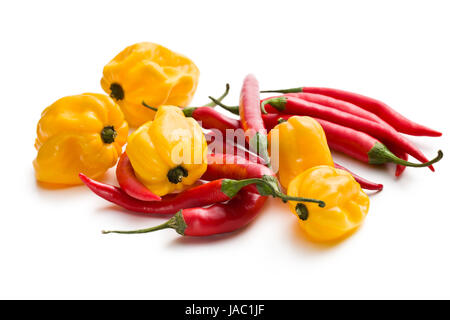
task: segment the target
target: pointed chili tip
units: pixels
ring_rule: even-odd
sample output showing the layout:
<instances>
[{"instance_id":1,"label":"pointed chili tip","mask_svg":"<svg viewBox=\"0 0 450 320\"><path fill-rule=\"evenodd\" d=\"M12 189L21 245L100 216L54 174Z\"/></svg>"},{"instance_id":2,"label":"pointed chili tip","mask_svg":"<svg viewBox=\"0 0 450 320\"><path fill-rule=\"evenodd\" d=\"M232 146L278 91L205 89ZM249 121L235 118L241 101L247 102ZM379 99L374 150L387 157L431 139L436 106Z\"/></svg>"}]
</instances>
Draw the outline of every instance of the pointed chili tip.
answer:
<instances>
[{"instance_id":1,"label":"pointed chili tip","mask_svg":"<svg viewBox=\"0 0 450 320\"><path fill-rule=\"evenodd\" d=\"M90 179L84 174L80 172L78 175L82 182L85 183Z\"/></svg>"},{"instance_id":2,"label":"pointed chili tip","mask_svg":"<svg viewBox=\"0 0 450 320\"><path fill-rule=\"evenodd\" d=\"M401 176L405 170L406 168L406 166L397 165L397 167L395 173L395 177L397 177L397 178Z\"/></svg>"},{"instance_id":3,"label":"pointed chili tip","mask_svg":"<svg viewBox=\"0 0 450 320\"><path fill-rule=\"evenodd\" d=\"M440 137L442 136L442 132L432 129L424 127L421 131L420 129L417 135L422 136L436 137Z\"/></svg>"},{"instance_id":4,"label":"pointed chili tip","mask_svg":"<svg viewBox=\"0 0 450 320\"><path fill-rule=\"evenodd\" d=\"M110 231L102 230L101 233L104 234L108 234L112 232Z\"/></svg>"},{"instance_id":5,"label":"pointed chili tip","mask_svg":"<svg viewBox=\"0 0 450 320\"><path fill-rule=\"evenodd\" d=\"M382 184L374 184L376 185L364 186L365 187L361 186L362 190L363 189L369 190L382 191L384 187Z\"/></svg>"}]
</instances>

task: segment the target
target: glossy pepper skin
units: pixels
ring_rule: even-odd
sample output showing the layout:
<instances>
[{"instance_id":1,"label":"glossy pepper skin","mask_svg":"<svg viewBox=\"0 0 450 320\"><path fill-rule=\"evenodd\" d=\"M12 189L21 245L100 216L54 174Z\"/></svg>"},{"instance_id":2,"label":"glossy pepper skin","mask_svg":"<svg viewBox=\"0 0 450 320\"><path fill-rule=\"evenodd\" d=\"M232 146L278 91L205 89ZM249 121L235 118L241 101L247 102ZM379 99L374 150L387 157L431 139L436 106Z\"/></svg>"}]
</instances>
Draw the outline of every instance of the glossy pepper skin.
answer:
<instances>
[{"instance_id":1,"label":"glossy pepper skin","mask_svg":"<svg viewBox=\"0 0 450 320\"><path fill-rule=\"evenodd\" d=\"M324 131L319 123L311 117L293 116L286 121L279 124L269 133L269 142L272 140L273 130L278 130L279 156L279 169L278 173L281 185L286 188L293 179L301 173L312 167L320 165L325 165L334 166L333 160L331 154Z\"/></svg>"},{"instance_id":2,"label":"glossy pepper skin","mask_svg":"<svg viewBox=\"0 0 450 320\"><path fill-rule=\"evenodd\" d=\"M194 184L203 174L207 167L207 145L205 137L198 123L192 118L186 118L181 109L174 106L162 106L158 110L153 121L149 121L137 129L134 133L129 136L126 151L137 177L150 191L159 196L167 194L177 190L182 190L185 186Z\"/></svg>"},{"instance_id":3,"label":"glossy pepper skin","mask_svg":"<svg viewBox=\"0 0 450 320\"><path fill-rule=\"evenodd\" d=\"M128 126L118 105L110 98L104 94L86 93L78 95L64 97L58 100L44 110L37 126L37 137L34 145L38 151L37 156L33 163L37 180L42 182L71 185L83 183L78 177L79 171L93 177L98 177L105 173L107 169L115 165L128 136Z\"/></svg>"},{"instance_id":4,"label":"glossy pepper skin","mask_svg":"<svg viewBox=\"0 0 450 320\"><path fill-rule=\"evenodd\" d=\"M289 201L289 205L292 212L299 216L301 227L312 240L319 241L329 241L338 240L361 225L367 215L369 208L369 198L362 190L360 186L348 172L328 166L316 166L307 170L292 180L288 187L287 194L291 196L300 195L307 197L318 197L326 202L326 207L322 208L308 203L301 203Z\"/></svg>"},{"instance_id":5,"label":"glossy pepper skin","mask_svg":"<svg viewBox=\"0 0 450 320\"><path fill-rule=\"evenodd\" d=\"M155 112L142 106L142 101L153 107L158 108L163 105L187 106L192 99L198 85L199 71L197 67L191 60L160 45L143 41L127 47L115 57L104 67L101 85L105 92L111 96L121 107L126 119L131 127L137 127L146 122L153 119Z\"/></svg>"},{"instance_id":6,"label":"glossy pepper skin","mask_svg":"<svg viewBox=\"0 0 450 320\"><path fill-rule=\"evenodd\" d=\"M162 201L161 197L157 196L145 187L137 178L135 174L134 170L128 157L125 151L120 157L118 163L116 167L116 177L119 184L122 190L130 196L143 201Z\"/></svg>"}]
</instances>

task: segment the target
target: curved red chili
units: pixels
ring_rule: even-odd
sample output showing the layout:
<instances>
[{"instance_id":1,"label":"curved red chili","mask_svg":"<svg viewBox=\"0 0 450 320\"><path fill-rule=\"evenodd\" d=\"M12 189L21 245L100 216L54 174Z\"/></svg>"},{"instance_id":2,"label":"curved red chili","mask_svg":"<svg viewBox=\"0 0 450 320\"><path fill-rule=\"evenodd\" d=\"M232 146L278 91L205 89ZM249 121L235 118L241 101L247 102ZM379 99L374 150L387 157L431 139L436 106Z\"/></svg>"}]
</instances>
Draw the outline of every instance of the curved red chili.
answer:
<instances>
[{"instance_id":1,"label":"curved red chili","mask_svg":"<svg viewBox=\"0 0 450 320\"><path fill-rule=\"evenodd\" d=\"M381 101L355 93L337 89L316 87L300 87L296 88L275 90L260 91L263 92L292 93L300 92L311 93L315 93L324 95L352 103L360 107L377 115L388 123L398 131L406 134L418 136L432 136L437 137L442 135L442 133L414 122L408 119Z\"/></svg>"},{"instance_id":2,"label":"curved red chili","mask_svg":"<svg viewBox=\"0 0 450 320\"><path fill-rule=\"evenodd\" d=\"M132 197L140 200L147 201L160 201L162 198L155 194L145 187L146 186L139 181L136 176L134 170L128 157L126 153L127 152L123 152L120 158L116 168L116 174L117 180L119 184L123 191Z\"/></svg>"},{"instance_id":3,"label":"curved red chili","mask_svg":"<svg viewBox=\"0 0 450 320\"><path fill-rule=\"evenodd\" d=\"M199 122L200 122L202 127L206 129L216 129L220 131L225 137L226 133L226 129L236 130L241 128L241 122L237 119L231 118L221 113L210 107L190 107L189 112L185 112L185 116L190 116Z\"/></svg>"},{"instance_id":4,"label":"curved red chili","mask_svg":"<svg viewBox=\"0 0 450 320\"><path fill-rule=\"evenodd\" d=\"M292 93L287 95L292 95L290 96L300 97L301 94L303 98L308 97L313 97L315 98L303 99L305 100L319 103L320 102L324 103L328 100L328 107L334 108L343 111L347 110L352 114L361 116L369 120L373 120L385 126L393 129L390 125L375 115L357 106L347 102L335 99L321 95L317 94ZM228 106L213 98L209 97L214 103L234 114L239 115L239 106ZM408 154L404 151L397 147L388 144L388 148L398 157L406 161L408 160ZM404 171L406 167L397 163L395 174L398 178ZM261 103L264 103L264 101L275 97L265 98ZM324 101L322 97L328 98ZM334 102L329 102L331 98Z\"/></svg>"},{"instance_id":5,"label":"curved red chili","mask_svg":"<svg viewBox=\"0 0 450 320\"><path fill-rule=\"evenodd\" d=\"M382 184L375 183L368 180L359 176L348 169L340 165L335 162L334 166L339 169L344 170L351 174L358 183L360 184L361 188L368 190L375 190L380 191L384 188Z\"/></svg>"},{"instance_id":6,"label":"curved red chili","mask_svg":"<svg viewBox=\"0 0 450 320\"><path fill-rule=\"evenodd\" d=\"M217 202L229 200L229 197L222 193L220 189L222 182L221 180L214 181L201 185L197 186L180 193L164 196L161 201L143 201L132 197L125 193L121 188L96 181L80 173L80 179L96 194L100 197L121 207L133 212L145 214L172 214L180 210L180 209L210 205Z\"/></svg>"},{"instance_id":7,"label":"curved red chili","mask_svg":"<svg viewBox=\"0 0 450 320\"><path fill-rule=\"evenodd\" d=\"M376 115L356 105L349 102L337 99L324 95L312 93L298 92L300 93L288 93L284 95L290 96L308 101L314 103L352 114L356 116L382 124L391 127L389 124ZM266 100L271 98L267 98Z\"/></svg>"},{"instance_id":8,"label":"curved red chili","mask_svg":"<svg viewBox=\"0 0 450 320\"><path fill-rule=\"evenodd\" d=\"M283 96L264 101L264 105L268 105L268 110L272 112L276 112L280 111L284 113L311 116L329 121L363 132L387 142L405 151L415 158L423 163L429 163L429 161L418 148L414 146L411 142L394 130L381 125L372 121L355 116L351 114L345 113L329 108L324 108L314 103L292 97ZM433 172L433 167L428 164Z\"/></svg>"},{"instance_id":9,"label":"curved red chili","mask_svg":"<svg viewBox=\"0 0 450 320\"><path fill-rule=\"evenodd\" d=\"M418 164L409 162L399 158L392 153L385 145L375 138L363 132L337 124L321 119L315 118L321 125L326 135L329 146L334 150L342 152L354 158L367 163L374 164L381 164L389 162L411 167L425 167L440 160L444 156L441 150L438 151L438 156L434 159L426 163L422 163ZM284 115L272 113L263 116L264 121L267 128L271 129L277 125L280 118L287 120L294 115Z\"/></svg>"},{"instance_id":10,"label":"curved red chili","mask_svg":"<svg viewBox=\"0 0 450 320\"><path fill-rule=\"evenodd\" d=\"M122 233L127 234L146 233L168 228L174 228L180 235L203 236L228 232L236 230L248 224L256 215L264 203L267 195L282 196L283 201L291 200L298 201L315 202L322 207L326 204L319 200L291 197L281 194L276 178L271 170L263 166L232 155L209 155L208 168L203 178L208 179L220 176L230 176L234 178L247 178L243 180L220 179L212 182L220 181L220 192L232 199L227 203L216 203L207 208L189 208L178 211L172 218L162 225L144 229L128 231L103 231L103 233ZM249 178L255 175L260 177ZM86 177L81 176L84 182Z\"/></svg>"},{"instance_id":11,"label":"curved red chili","mask_svg":"<svg viewBox=\"0 0 450 320\"><path fill-rule=\"evenodd\" d=\"M81 173L79 175L81 180L96 194L106 200L116 204L126 209L134 212L150 214L169 214L185 208L200 207L229 200L240 190L244 187L254 184L254 192L258 192L266 196L270 195L274 197L278 197L284 201L292 200L302 202L315 202L324 207L324 202L319 200L297 197L291 197L282 193L273 172L268 168L264 166L234 155L221 155L208 155L208 166L206 171L201 178L204 180L215 180L208 183L188 189L180 193L166 196L160 201L144 201L136 199L128 195L120 188L99 182L88 177Z\"/></svg>"},{"instance_id":12,"label":"curved red chili","mask_svg":"<svg viewBox=\"0 0 450 320\"><path fill-rule=\"evenodd\" d=\"M206 236L234 231L243 227L250 223L257 215L265 202L267 197L262 196L257 193L251 191L250 187L246 187L239 192L235 197L226 204L220 203L215 204L207 208L192 208L180 210L170 219L166 222L158 226L139 230L123 231L116 230L110 231L101 231L104 233L136 234L142 233L146 233L169 228L175 229L176 232L184 236Z\"/></svg>"}]
</instances>

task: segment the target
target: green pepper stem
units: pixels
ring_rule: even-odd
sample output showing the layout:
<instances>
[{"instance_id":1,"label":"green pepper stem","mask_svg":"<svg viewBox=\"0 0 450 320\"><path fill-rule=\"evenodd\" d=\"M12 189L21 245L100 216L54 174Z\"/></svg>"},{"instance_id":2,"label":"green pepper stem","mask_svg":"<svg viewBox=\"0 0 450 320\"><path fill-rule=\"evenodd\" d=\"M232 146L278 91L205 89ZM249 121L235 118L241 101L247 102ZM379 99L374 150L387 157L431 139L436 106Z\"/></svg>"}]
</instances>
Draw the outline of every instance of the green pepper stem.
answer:
<instances>
[{"instance_id":1,"label":"green pepper stem","mask_svg":"<svg viewBox=\"0 0 450 320\"><path fill-rule=\"evenodd\" d=\"M249 142L250 150L254 152L261 157L262 157L268 167L271 168L270 157L268 151L268 140L267 135L263 134L259 132L256 132L249 140Z\"/></svg>"},{"instance_id":2,"label":"green pepper stem","mask_svg":"<svg viewBox=\"0 0 450 320\"><path fill-rule=\"evenodd\" d=\"M317 203L319 207L323 208L326 205L324 201L310 198L298 197L294 197L286 195L282 193L277 193L277 197L281 198L283 201L284 202L290 201L305 202Z\"/></svg>"},{"instance_id":3,"label":"green pepper stem","mask_svg":"<svg viewBox=\"0 0 450 320\"><path fill-rule=\"evenodd\" d=\"M423 163L413 163L402 159L395 156L392 158L391 159L394 163L406 166L413 167L427 167L439 161L443 158L443 152L440 150L438 150L438 153L436 157L427 162Z\"/></svg>"},{"instance_id":4,"label":"green pepper stem","mask_svg":"<svg viewBox=\"0 0 450 320\"><path fill-rule=\"evenodd\" d=\"M170 220L169 220L164 223L157 226L152 227L148 228L133 230L102 230L103 235L104 234L114 233L121 234L136 234L147 233L156 231L164 229L172 228L170 225Z\"/></svg>"},{"instance_id":5,"label":"green pepper stem","mask_svg":"<svg viewBox=\"0 0 450 320\"><path fill-rule=\"evenodd\" d=\"M239 110L239 106L229 106L222 103L217 99L214 98L210 96L208 97L217 105L234 114L239 115L240 115ZM264 107L265 103L266 104L265 100L262 104L261 102L261 111L263 114L267 114L267 112Z\"/></svg>"},{"instance_id":6,"label":"green pepper stem","mask_svg":"<svg viewBox=\"0 0 450 320\"><path fill-rule=\"evenodd\" d=\"M181 235L184 235L187 225L184 219L182 214L182 210L179 210L174 216L164 223L157 226L152 227L143 229L131 230L114 230L102 231L103 234L115 233L122 234L138 234L147 233L170 228L175 229L175 231Z\"/></svg>"},{"instance_id":7,"label":"green pepper stem","mask_svg":"<svg viewBox=\"0 0 450 320\"><path fill-rule=\"evenodd\" d=\"M186 117L191 117L193 113L198 107L185 107L184 106L183 111ZM225 91L217 100L217 101L221 101L228 95L230 86L227 82ZM157 111L158 109L153 107L142 101L142 105L154 111ZM217 104L213 102L210 102L210 103L203 105L209 107L213 107Z\"/></svg>"},{"instance_id":8,"label":"green pepper stem","mask_svg":"<svg viewBox=\"0 0 450 320\"><path fill-rule=\"evenodd\" d=\"M216 99L211 96L207 97L216 105L218 105L224 109L234 114L239 115L239 106L229 106L224 104L218 99Z\"/></svg>"},{"instance_id":9,"label":"green pepper stem","mask_svg":"<svg viewBox=\"0 0 450 320\"><path fill-rule=\"evenodd\" d=\"M265 111L265 105L268 104L273 107L279 111L284 111L286 107L287 98L285 97L278 97L270 99L269 99L262 102L261 105L261 109Z\"/></svg>"},{"instance_id":10,"label":"green pepper stem","mask_svg":"<svg viewBox=\"0 0 450 320\"><path fill-rule=\"evenodd\" d=\"M281 89L273 90L269 90L259 91L262 93L296 93L301 92L303 91L303 87L295 87L297 88Z\"/></svg>"},{"instance_id":11,"label":"green pepper stem","mask_svg":"<svg viewBox=\"0 0 450 320\"><path fill-rule=\"evenodd\" d=\"M150 109L156 112L157 110L158 112L158 109L148 105L148 104L145 103L145 101L142 101L142 105L149 109Z\"/></svg>"},{"instance_id":12,"label":"green pepper stem","mask_svg":"<svg viewBox=\"0 0 450 320\"><path fill-rule=\"evenodd\" d=\"M252 178L240 180L226 179L223 180L221 190L222 192L231 198L235 196L242 188L251 184L255 184L257 188L259 193L264 196L272 196L280 199L284 202L291 201L302 202L306 202L317 203L319 207L325 207L325 202L321 200L314 199L301 197L295 197L287 195L281 192L279 187L278 182L275 177L266 175L261 178Z\"/></svg>"},{"instance_id":13,"label":"green pepper stem","mask_svg":"<svg viewBox=\"0 0 450 320\"><path fill-rule=\"evenodd\" d=\"M369 158L369 163L376 164L382 164L387 162L391 162L397 164L412 167L427 167L439 161L443 158L443 152L439 149L437 156L431 160L427 162L423 163L413 163L399 158L395 155L383 144L377 142L367 154Z\"/></svg>"},{"instance_id":14,"label":"green pepper stem","mask_svg":"<svg viewBox=\"0 0 450 320\"><path fill-rule=\"evenodd\" d=\"M230 87L230 86L227 82L226 87L226 89L224 93L217 99L216 100L220 102L228 95ZM204 105L205 106L213 107L217 105L214 101L213 101L209 103Z\"/></svg>"},{"instance_id":15,"label":"green pepper stem","mask_svg":"<svg viewBox=\"0 0 450 320\"><path fill-rule=\"evenodd\" d=\"M195 110L199 108L199 107L192 106L190 107L184 107L182 110L185 116L188 117L192 117ZM228 83L227 82L225 91L217 100L217 101L221 101L228 95L229 89L230 87ZM217 103L211 102L202 106L207 107L215 107Z\"/></svg>"}]
</instances>

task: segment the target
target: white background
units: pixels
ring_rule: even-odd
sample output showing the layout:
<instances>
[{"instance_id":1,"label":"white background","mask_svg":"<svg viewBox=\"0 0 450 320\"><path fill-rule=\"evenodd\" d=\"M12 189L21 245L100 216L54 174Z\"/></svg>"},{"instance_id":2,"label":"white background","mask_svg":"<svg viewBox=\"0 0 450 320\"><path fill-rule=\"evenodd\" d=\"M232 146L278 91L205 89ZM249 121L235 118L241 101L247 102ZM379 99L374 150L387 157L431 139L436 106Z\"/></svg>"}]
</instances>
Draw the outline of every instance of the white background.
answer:
<instances>
[{"instance_id":1,"label":"white background","mask_svg":"<svg viewBox=\"0 0 450 320\"><path fill-rule=\"evenodd\" d=\"M2 155L0 159L2 171L0 229L0 298L232 298L236 299L363 298L450 298L449 134L450 86L450 4L446 1L230 1L72 1L3 1L0 5L0 71ZM250 72L256 74L262 88L287 87L306 85L335 87L366 94L386 102L412 119L444 132L441 138L410 138L431 158L440 147L447 154L432 174L428 169L408 169L398 181L393 176L394 167L370 167L340 155L335 158L361 175L386 185L381 193L371 195L371 209L363 227L351 237L334 246L311 244L299 231L297 218L282 204L271 198L259 217L245 229L228 235L204 238L181 238L172 229L145 235L101 235L103 228L137 228L159 224L163 219L129 215L92 194L84 186L53 190L40 188L34 180L32 162L36 153L33 147L36 125L43 109L62 96L92 91L101 93L100 80L103 66L126 46L141 41L150 41L162 44L193 59L201 71L200 85L192 105L201 105L210 94L218 95L228 81L233 89L226 103L235 104L243 77ZM114 183L114 170L110 170L105 180Z\"/></svg>"}]
</instances>

